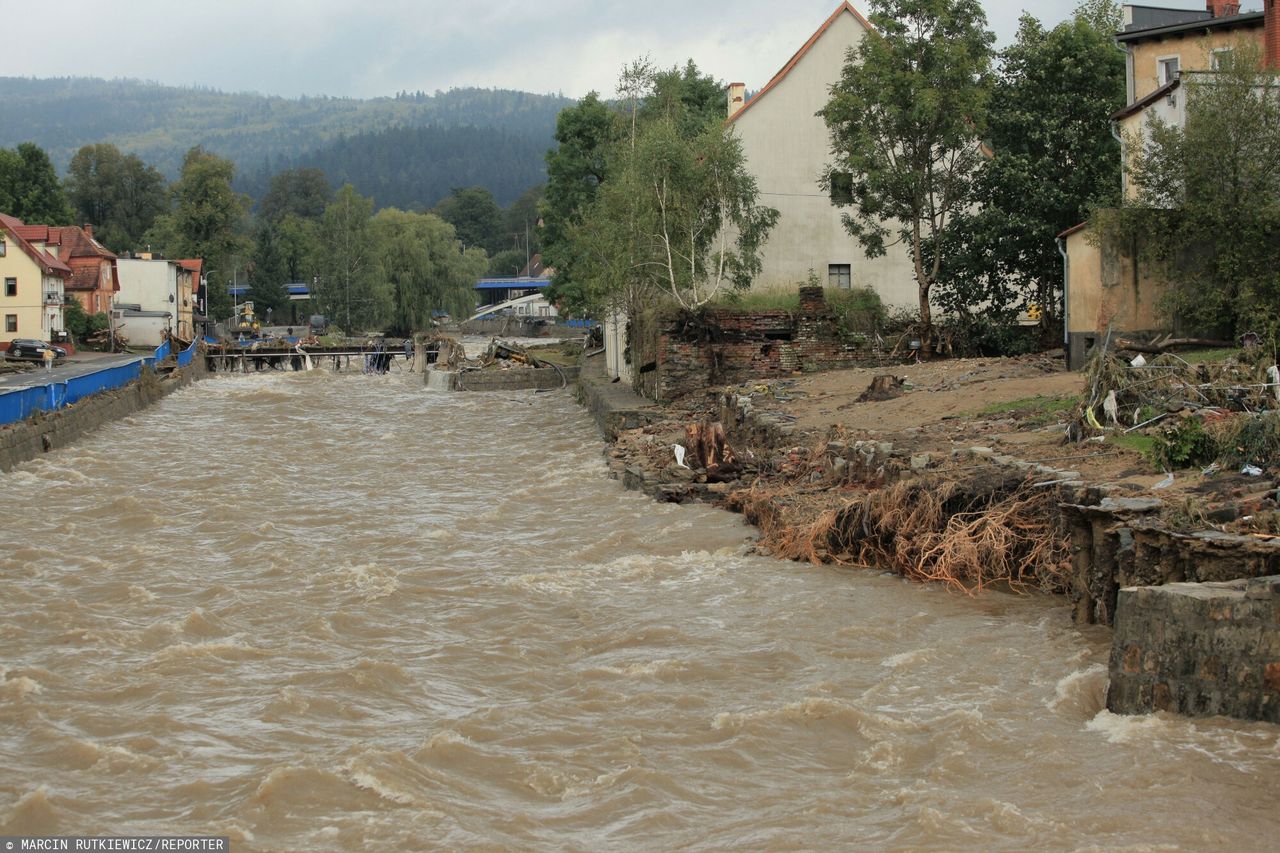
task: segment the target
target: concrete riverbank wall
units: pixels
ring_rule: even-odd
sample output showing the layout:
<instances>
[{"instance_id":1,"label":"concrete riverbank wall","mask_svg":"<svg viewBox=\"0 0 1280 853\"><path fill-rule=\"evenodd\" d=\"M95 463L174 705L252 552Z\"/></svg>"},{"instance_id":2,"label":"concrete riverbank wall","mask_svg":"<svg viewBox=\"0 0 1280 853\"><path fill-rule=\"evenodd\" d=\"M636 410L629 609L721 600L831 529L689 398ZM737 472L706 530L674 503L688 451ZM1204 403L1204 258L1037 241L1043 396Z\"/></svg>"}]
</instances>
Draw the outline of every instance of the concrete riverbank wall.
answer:
<instances>
[{"instance_id":1,"label":"concrete riverbank wall","mask_svg":"<svg viewBox=\"0 0 1280 853\"><path fill-rule=\"evenodd\" d=\"M122 387L97 393L56 411L39 411L24 420L0 428L0 471L8 471L47 452L67 446L105 424L133 414L206 375L204 360L196 357L186 366L167 373L159 373L150 368L144 369L140 376Z\"/></svg>"}]
</instances>

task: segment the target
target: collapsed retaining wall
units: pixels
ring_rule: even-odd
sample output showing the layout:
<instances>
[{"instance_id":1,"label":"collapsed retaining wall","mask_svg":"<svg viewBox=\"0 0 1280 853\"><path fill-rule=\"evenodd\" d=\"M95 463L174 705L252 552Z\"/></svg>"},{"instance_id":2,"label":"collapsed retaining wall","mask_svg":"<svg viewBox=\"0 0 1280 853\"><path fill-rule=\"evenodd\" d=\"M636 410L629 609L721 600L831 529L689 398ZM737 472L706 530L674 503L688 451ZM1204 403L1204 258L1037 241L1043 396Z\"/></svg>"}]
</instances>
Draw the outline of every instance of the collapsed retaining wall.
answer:
<instances>
[{"instance_id":1,"label":"collapsed retaining wall","mask_svg":"<svg viewBox=\"0 0 1280 853\"><path fill-rule=\"evenodd\" d=\"M827 303L823 287L801 287L798 313L781 310L752 311L720 308L706 310L697 323L681 318L667 318L658 334L653 393L660 399L667 400L746 376L759 377L786 375L802 370L832 369L863 364L874 354L869 340L846 335Z\"/></svg>"},{"instance_id":2,"label":"collapsed retaining wall","mask_svg":"<svg viewBox=\"0 0 1280 853\"><path fill-rule=\"evenodd\" d=\"M112 421L134 414L178 389L194 382L205 374L204 360L196 358L186 367L176 369L165 376L146 369L140 378L118 389L101 392L54 412L39 412L23 421L0 428L0 471L8 471L47 452L68 446L81 437Z\"/></svg>"},{"instance_id":3,"label":"collapsed retaining wall","mask_svg":"<svg viewBox=\"0 0 1280 853\"><path fill-rule=\"evenodd\" d=\"M1168 711L1190 716L1225 715L1280 723L1280 576L1261 579L1203 583L1173 583L1162 586L1124 589L1118 595L1107 704L1112 713L1135 714Z\"/></svg>"}]
</instances>

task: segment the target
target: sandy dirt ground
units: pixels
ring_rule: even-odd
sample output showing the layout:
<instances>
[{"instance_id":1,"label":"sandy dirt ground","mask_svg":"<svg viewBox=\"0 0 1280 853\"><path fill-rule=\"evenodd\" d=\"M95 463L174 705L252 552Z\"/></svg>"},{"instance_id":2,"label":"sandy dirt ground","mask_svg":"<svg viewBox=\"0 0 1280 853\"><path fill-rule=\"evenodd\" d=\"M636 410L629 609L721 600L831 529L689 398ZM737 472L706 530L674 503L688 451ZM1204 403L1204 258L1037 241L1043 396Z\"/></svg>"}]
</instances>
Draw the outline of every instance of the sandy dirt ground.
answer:
<instances>
[{"instance_id":1,"label":"sandy dirt ground","mask_svg":"<svg viewBox=\"0 0 1280 853\"><path fill-rule=\"evenodd\" d=\"M740 393L751 393L754 405L780 414L810 437L839 435L849 440L872 439L893 441L898 446L947 458L953 451L987 446L999 453L1079 473L1086 483L1112 485L1118 494L1159 496L1167 500L1182 494L1229 494L1256 485L1246 478L1221 473L1209 478L1196 471L1179 471L1169 486L1166 474L1137 452L1112 440L1075 443L1065 440L1073 402L1084 390L1084 376L1066 370L1060 355L1046 354L1016 358L956 359L886 367L825 372L740 386ZM857 401L875 378L884 374L902 379L905 393L893 399ZM1058 411L1046 410L1044 397L1057 402Z\"/></svg>"}]
</instances>

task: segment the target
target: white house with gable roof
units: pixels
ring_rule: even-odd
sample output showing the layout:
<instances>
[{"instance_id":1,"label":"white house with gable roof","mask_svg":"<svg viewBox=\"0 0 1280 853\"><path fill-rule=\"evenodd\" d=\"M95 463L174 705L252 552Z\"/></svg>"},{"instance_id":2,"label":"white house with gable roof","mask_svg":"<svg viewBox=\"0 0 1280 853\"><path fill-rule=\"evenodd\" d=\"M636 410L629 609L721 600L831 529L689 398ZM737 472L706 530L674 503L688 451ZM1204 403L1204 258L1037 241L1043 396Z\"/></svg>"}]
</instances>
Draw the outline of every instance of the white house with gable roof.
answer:
<instances>
[{"instance_id":1,"label":"white house with gable roof","mask_svg":"<svg viewBox=\"0 0 1280 853\"><path fill-rule=\"evenodd\" d=\"M833 205L830 191L824 190L821 182L831 160L830 133L818 112L828 104L831 86L840 80L847 54L873 27L850 3L844 2L754 97L744 100L746 84L732 83L728 96L728 124L740 138L748 166L756 178L763 204L777 209L781 216L762 250L763 267L752 290L791 290L805 282L812 270L826 287L836 288L869 287L888 305L914 306L919 303L909 247L892 245L882 257L868 259L860 243L846 231L840 218L844 209Z\"/></svg>"}]
</instances>

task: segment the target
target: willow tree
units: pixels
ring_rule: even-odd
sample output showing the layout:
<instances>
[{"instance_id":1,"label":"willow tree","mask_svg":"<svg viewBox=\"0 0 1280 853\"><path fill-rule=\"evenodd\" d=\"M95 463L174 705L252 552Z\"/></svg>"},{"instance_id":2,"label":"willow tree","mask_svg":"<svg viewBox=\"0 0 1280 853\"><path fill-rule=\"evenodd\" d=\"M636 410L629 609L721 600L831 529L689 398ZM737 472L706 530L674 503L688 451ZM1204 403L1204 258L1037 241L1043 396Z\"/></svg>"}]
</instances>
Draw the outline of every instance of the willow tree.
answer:
<instances>
[{"instance_id":1,"label":"willow tree","mask_svg":"<svg viewBox=\"0 0 1280 853\"><path fill-rule=\"evenodd\" d=\"M390 286L392 302L390 329L399 334L410 334L429 329L433 312L440 311L465 319L476 306L474 283L486 270L488 263L484 250L472 246L464 251L453 226L436 215L414 213L388 208L374 216L370 225L370 243L374 253L377 278Z\"/></svg>"},{"instance_id":2,"label":"willow tree","mask_svg":"<svg viewBox=\"0 0 1280 853\"><path fill-rule=\"evenodd\" d=\"M890 245L902 244L909 249L917 284L923 347L930 354L932 325L931 292L945 270L947 258L937 243L952 219L970 206L972 186L983 158L980 140L984 129L993 38L978 0L870 0L874 28L849 53L840 79L832 88L831 98L821 112L831 134L833 160L827 174L848 175L850 191L839 194L853 210L841 216L847 231L858 240L868 257L882 256Z\"/></svg>"}]
</instances>

